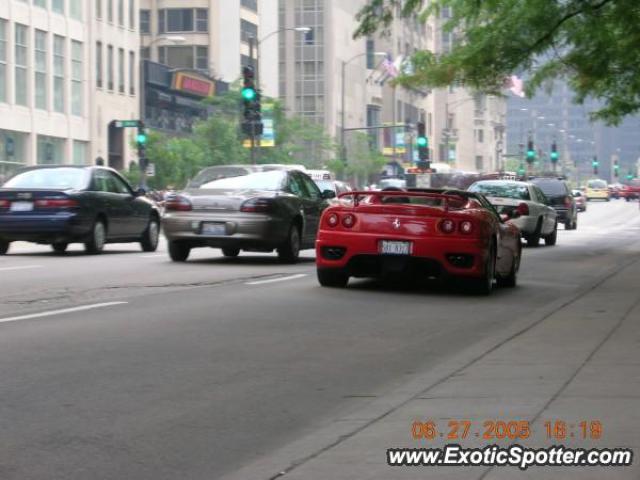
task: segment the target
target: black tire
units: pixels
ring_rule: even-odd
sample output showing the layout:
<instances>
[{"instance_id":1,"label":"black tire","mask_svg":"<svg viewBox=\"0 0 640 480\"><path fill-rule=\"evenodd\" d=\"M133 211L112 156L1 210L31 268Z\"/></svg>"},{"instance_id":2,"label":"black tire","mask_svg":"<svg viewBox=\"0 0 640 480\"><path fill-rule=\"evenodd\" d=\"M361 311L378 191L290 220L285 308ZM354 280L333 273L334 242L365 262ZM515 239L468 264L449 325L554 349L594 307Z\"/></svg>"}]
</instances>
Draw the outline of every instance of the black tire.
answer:
<instances>
[{"instance_id":1,"label":"black tire","mask_svg":"<svg viewBox=\"0 0 640 480\"><path fill-rule=\"evenodd\" d=\"M536 229L533 233L527 236L526 237L527 245L530 247L537 247L539 244L541 237L542 224L542 220L540 219L539 219L537 224Z\"/></svg>"},{"instance_id":2,"label":"black tire","mask_svg":"<svg viewBox=\"0 0 640 480\"><path fill-rule=\"evenodd\" d=\"M552 246L556 245L557 241L557 231L558 227L557 222L556 222L552 233L544 238L546 246Z\"/></svg>"},{"instance_id":3,"label":"black tire","mask_svg":"<svg viewBox=\"0 0 640 480\"><path fill-rule=\"evenodd\" d=\"M84 243L85 252L89 254L99 254L103 251L106 241L106 237L107 231L104 220L98 218L94 223L89 239Z\"/></svg>"},{"instance_id":4,"label":"black tire","mask_svg":"<svg viewBox=\"0 0 640 480\"><path fill-rule=\"evenodd\" d=\"M281 263L292 264L297 263L299 257L301 241L300 236L300 230L296 224L292 224L288 234L287 239L283 245L277 249L278 257Z\"/></svg>"},{"instance_id":5,"label":"black tire","mask_svg":"<svg viewBox=\"0 0 640 480\"><path fill-rule=\"evenodd\" d=\"M4 240L0 240L0 255L5 255L8 251L10 246L10 242Z\"/></svg>"},{"instance_id":6,"label":"black tire","mask_svg":"<svg viewBox=\"0 0 640 480\"><path fill-rule=\"evenodd\" d=\"M158 218L152 217L149 222L141 238L140 243L141 247L144 252L152 252L156 251L158 246L159 240L160 224Z\"/></svg>"},{"instance_id":7,"label":"black tire","mask_svg":"<svg viewBox=\"0 0 640 480\"><path fill-rule=\"evenodd\" d=\"M317 277L319 282L321 286L325 287L336 288L344 288L348 284L349 276L341 269L317 269Z\"/></svg>"},{"instance_id":8,"label":"black tire","mask_svg":"<svg viewBox=\"0 0 640 480\"><path fill-rule=\"evenodd\" d=\"M496 280L498 286L501 287L513 288L517 286L517 276L519 271L522 253L522 248L520 246L512 264L511 270L508 276L504 277L498 276Z\"/></svg>"},{"instance_id":9,"label":"black tire","mask_svg":"<svg viewBox=\"0 0 640 480\"><path fill-rule=\"evenodd\" d=\"M176 241L169 241L168 247L169 255L172 261L177 262L184 262L188 259L191 250L191 246L184 242Z\"/></svg>"},{"instance_id":10,"label":"black tire","mask_svg":"<svg viewBox=\"0 0 640 480\"><path fill-rule=\"evenodd\" d=\"M475 292L481 295L488 295L492 293L495 276L495 268L496 258L495 247L492 247L484 267L484 274L482 278L474 280L473 284Z\"/></svg>"},{"instance_id":11,"label":"black tire","mask_svg":"<svg viewBox=\"0 0 640 480\"><path fill-rule=\"evenodd\" d=\"M56 253L60 254L65 253L68 247L68 243L60 242L56 242L51 245L53 251Z\"/></svg>"},{"instance_id":12,"label":"black tire","mask_svg":"<svg viewBox=\"0 0 640 480\"><path fill-rule=\"evenodd\" d=\"M225 257L228 257L233 258L238 257L240 253L240 249L238 248L229 247L225 248L222 248L222 252Z\"/></svg>"}]
</instances>

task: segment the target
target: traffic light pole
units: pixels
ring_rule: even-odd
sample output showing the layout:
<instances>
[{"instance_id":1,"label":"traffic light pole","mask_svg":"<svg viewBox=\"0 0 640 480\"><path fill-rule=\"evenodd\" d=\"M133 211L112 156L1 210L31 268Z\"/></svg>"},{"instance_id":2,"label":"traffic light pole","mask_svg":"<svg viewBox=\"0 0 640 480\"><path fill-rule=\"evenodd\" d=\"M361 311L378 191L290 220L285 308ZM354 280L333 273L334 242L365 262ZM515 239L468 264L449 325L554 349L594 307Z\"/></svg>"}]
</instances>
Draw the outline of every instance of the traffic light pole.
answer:
<instances>
[{"instance_id":1,"label":"traffic light pole","mask_svg":"<svg viewBox=\"0 0 640 480\"><path fill-rule=\"evenodd\" d=\"M255 124L255 119L252 119L251 123L250 148L250 153L251 163L255 165L256 163L256 146L255 141L256 137ZM256 39L252 35L249 39L249 57L253 65L251 66L254 68L254 72L256 72L256 79L257 83L256 87L259 91L259 78L257 70L260 67L255 64L259 62L254 61L254 51Z\"/></svg>"}]
</instances>

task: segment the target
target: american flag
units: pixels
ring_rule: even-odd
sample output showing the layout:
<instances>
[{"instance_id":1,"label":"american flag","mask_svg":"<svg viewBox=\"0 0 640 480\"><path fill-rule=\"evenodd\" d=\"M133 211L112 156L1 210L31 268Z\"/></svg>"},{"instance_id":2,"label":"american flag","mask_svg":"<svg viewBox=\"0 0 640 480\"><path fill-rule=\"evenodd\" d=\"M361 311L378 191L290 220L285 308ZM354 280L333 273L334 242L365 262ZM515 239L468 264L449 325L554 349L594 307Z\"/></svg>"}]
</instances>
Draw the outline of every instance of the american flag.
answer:
<instances>
[{"instance_id":1,"label":"american flag","mask_svg":"<svg viewBox=\"0 0 640 480\"><path fill-rule=\"evenodd\" d=\"M507 79L506 83L511 93L515 94L514 95L522 98L525 97L524 88L524 84L523 80L516 75L513 75Z\"/></svg>"},{"instance_id":2,"label":"american flag","mask_svg":"<svg viewBox=\"0 0 640 480\"><path fill-rule=\"evenodd\" d=\"M390 53L388 53L381 65L383 69L389 77L396 78L399 74L399 70L398 68L399 62L394 62ZM397 60L400 60L400 56Z\"/></svg>"}]
</instances>

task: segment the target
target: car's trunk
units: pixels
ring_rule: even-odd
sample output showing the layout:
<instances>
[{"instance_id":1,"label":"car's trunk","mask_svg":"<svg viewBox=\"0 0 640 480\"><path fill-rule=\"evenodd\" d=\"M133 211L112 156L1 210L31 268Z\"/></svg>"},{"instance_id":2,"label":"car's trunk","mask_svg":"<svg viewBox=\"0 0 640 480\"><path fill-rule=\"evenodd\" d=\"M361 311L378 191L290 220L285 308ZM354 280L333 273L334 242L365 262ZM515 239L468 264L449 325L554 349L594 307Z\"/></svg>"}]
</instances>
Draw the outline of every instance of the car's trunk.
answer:
<instances>
[{"instance_id":1,"label":"car's trunk","mask_svg":"<svg viewBox=\"0 0 640 480\"><path fill-rule=\"evenodd\" d=\"M264 198L269 198L273 197L277 194L273 191L255 190L232 190L210 189L190 189L185 192L185 196L191 201L193 211L217 211L224 212L239 211L243 203L248 199L257 197Z\"/></svg>"}]
</instances>

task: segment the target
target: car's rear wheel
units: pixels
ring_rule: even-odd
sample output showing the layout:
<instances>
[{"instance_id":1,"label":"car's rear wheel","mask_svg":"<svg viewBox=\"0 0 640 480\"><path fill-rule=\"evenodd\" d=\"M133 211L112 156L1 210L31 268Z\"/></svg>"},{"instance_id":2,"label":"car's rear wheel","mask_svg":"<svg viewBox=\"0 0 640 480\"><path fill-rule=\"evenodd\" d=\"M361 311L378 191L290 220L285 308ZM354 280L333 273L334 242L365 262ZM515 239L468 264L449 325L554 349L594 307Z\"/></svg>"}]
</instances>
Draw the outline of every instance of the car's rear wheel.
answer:
<instances>
[{"instance_id":1,"label":"car's rear wheel","mask_svg":"<svg viewBox=\"0 0 640 480\"><path fill-rule=\"evenodd\" d=\"M65 253L68 247L68 243L60 242L56 242L51 245L52 248L55 253L59 253L60 254Z\"/></svg>"},{"instance_id":2,"label":"car's rear wheel","mask_svg":"<svg viewBox=\"0 0 640 480\"><path fill-rule=\"evenodd\" d=\"M296 224L292 224L288 234L287 239L283 245L277 249L278 257L281 262L292 264L298 262L300 250L300 230Z\"/></svg>"},{"instance_id":3,"label":"car's rear wheel","mask_svg":"<svg viewBox=\"0 0 640 480\"><path fill-rule=\"evenodd\" d=\"M10 246L10 242L4 240L0 240L0 255L5 255L8 251Z\"/></svg>"},{"instance_id":4,"label":"car's rear wheel","mask_svg":"<svg viewBox=\"0 0 640 480\"><path fill-rule=\"evenodd\" d=\"M168 247L169 255L172 261L177 262L185 262L188 258L190 254L191 248L187 243L179 241L169 241Z\"/></svg>"},{"instance_id":5,"label":"car's rear wheel","mask_svg":"<svg viewBox=\"0 0 640 480\"><path fill-rule=\"evenodd\" d=\"M556 245L557 239L557 230L558 226L557 222L556 222L552 233L544 238L546 246L551 246Z\"/></svg>"},{"instance_id":6,"label":"car's rear wheel","mask_svg":"<svg viewBox=\"0 0 640 480\"><path fill-rule=\"evenodd\" d=\"M240 249L238 248L229 247L225 248L222 248L222 252L225 257L232 257L230 258L238 257L240 253Z\"/></svg>"},{"instance_id":7,"label":"car's rear wheel","mask_svg":"<svg viewBox=\"0 0 640 480\"><path fill-rule=\"evenodd\" d=\"M157 218L153 217L149 221L149 223L142 236L140 241L141 247L144 252L153 252L157 250L159 239L160 226Z\"/></svg>"},{"instance_id":8,"label":"car's rear wheel","mask_svg":"<svg viewBox=\"0 0 640 480\"><path fill-rule=\"evenodd\" d=\"M341 269L317 269L317 277L319 282L321 286L325 287L340 288L345 288L348 282L349 276Z\"/></svg>"},{"instance_id":9,"label":"car's rear wheel","mask_svg":"<svg viewBox=\"0 0 640 480\"><path fill-rule=\"evenodd\" d=\"M530 247L537 247L539 244L541 236L542 225L542 221L543 220L539 219L534 232L526 237L527 245Z\"/></svg>"},{"instance_id":10,"label":"car's rear wheel","mask_svg":"<svg viewBox=\"0 0 640 480\"><path fill-rule=\"evenodd\" d=\"M474 290L479 294L484 295L488 295L492 292L495 276L495 268L496 258L495 249L496 248L492 247L489 254L484 267L484 273L483 277L474 281Z\"/></svg>"},{"instance_id":11,"label":"car's rear wheel","mask_svg":"<svg viewBox=\"0 0 640 480\"><path fill-rule=\"evenodd\" d=\"M104 221L100 219L97 219L94 224L89 238L84 244L85 252L89 254L98 254L102 252L106 241L106 227Z\"/></svg>"},{"instance_id":12,"label":"car's rear wheel","mask_svg":"<svg viewBox=\"0 0 640 480\"><path fill-rule=\"evenodd\" d=\"M497 277L496 281L498 286L511 288L516 287L517 283L517 276L519 271L521 259L522 250L521 245L513 259L511 270L508 276L504 277Z\"/></svg>"}]
</instances>

